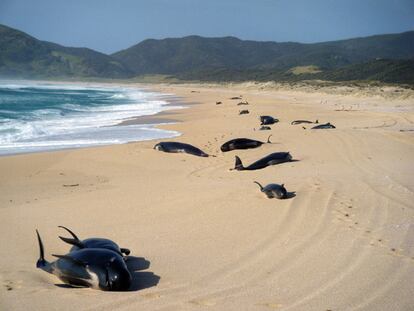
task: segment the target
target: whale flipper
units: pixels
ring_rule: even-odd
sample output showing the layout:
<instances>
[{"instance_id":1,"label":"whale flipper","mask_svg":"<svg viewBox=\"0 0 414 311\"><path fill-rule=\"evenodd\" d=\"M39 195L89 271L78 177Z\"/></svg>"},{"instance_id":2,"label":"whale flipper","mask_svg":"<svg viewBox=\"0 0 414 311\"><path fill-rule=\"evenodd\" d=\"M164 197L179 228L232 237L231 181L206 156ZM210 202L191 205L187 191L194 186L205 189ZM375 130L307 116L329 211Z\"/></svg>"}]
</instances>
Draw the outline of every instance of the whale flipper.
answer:
<instances>
[{"instance_id":1,"label":"whale flipper","mask_svg":"<svg viewBox=\"0 0 414 311\"><path fill-rule=\"evenodd\" d=\"M79 241L81 240L78 238L74 232L67 228L63 226L59 226L57 227L62 228L69 232L72 236L73 238Z\"/></svg>"}]
</instances>

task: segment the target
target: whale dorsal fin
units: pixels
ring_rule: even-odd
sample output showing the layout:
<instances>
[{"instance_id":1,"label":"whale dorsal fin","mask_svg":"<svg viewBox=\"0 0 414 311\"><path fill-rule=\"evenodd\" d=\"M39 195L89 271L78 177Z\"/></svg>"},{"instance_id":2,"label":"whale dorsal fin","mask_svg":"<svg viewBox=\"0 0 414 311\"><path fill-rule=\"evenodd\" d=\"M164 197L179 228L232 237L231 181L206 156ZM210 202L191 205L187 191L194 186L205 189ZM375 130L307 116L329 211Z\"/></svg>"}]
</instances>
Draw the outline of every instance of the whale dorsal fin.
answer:
<instances>
[{"instance_id":1,"label":"whale dorsal fin","mask_svg":"<svg viewBox=\"0 0 414 311\"><path fill-rule=\"evenodd\" d=\"M72 262L85 267L88 265L87 263L80 260L72 257L69 255L62 255L52 254L52 256L53 256L60 259L65 259L71 261L72 261Z\"/></svg>"},{"instance_id":2,"label":"whale dorsal fin","mask_svg":"<svg viewBox=\"0 0 414 311\"><path fill-rule=\"evenodd\" d=\"M68 238L63 237L59 236L60 239L65 242L72 245L76 246L81 249L86 247L84 245L80 240L79 240Z\"/></svg>"},{"instance_id":3,"label":"whale dorsal fin","mask_svg":"<svg viewBox=\"0 0 414 311\"><path fill-rule=\"evenodd\" d=\"M245 169L240 158L237 156L235 156L235 165L234 169L237 170L243 170Z\"/></svg>"}]
</instances>

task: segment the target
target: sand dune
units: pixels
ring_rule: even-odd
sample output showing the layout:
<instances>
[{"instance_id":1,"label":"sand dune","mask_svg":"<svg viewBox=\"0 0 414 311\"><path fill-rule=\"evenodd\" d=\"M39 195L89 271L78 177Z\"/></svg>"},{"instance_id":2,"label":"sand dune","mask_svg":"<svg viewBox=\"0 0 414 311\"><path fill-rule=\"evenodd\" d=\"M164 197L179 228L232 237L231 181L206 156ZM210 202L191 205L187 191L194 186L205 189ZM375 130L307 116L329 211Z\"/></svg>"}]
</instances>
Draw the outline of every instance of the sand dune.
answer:
<instances>
[{"instance_id":1,"label":"sand dune","mask_svg":"<svg viewBox=\"0 0 414 311\"><path fill-rule=\"evenodd\" d=\"M161 126L184 133L174 140L193 144L218 157L201 158L183 154L168 154L153 150L154 141L115 146L5 157L0 158L0 278L0 309L5 310L278 310L411 310L414 303L414 184L413 176L414 134L414 103L411 97L388 98L383 96L327 93L249 85L224 86L204 85L161 85L154 88L181 96L185 101L200 103L167 116L183 122ZM49 260L51 253L65 253L69 248L56 238L61 232L57 225L69 226L82 237L101 236L110 238L131 249L133 257L129 264L134 273L134 283L130 292L119 293L61 287L59 280L35 268L38 252L34 228L41 231ZM255 171L233 171L235 154L248 164L270 153L289 150L297 162L286 163ZM256 149L220 153L221 143L236 137L248 137L265 141L270 133L274 142ZM296 197L285 200L267 199L254 182L284 183L288 190L296 192ZM332 122L337 128L333 130L310 130L310 125L290 125L295 118ZM281 120L269 131L258 131L258 115L273 115ZM228 99L238 94L248 101L250 114L238 115L237 101Z\"/></svg>"}]
</instances>

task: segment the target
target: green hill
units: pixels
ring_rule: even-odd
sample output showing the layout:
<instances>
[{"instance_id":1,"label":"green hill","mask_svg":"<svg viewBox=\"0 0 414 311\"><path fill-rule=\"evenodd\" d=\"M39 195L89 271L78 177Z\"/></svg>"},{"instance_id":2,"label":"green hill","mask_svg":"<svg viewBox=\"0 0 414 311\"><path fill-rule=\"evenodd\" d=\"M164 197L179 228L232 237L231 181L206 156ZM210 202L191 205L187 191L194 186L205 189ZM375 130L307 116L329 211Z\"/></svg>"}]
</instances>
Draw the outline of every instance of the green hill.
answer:
<instances>
[{"instance_id":1,"label":"green hill","mask_svg":"<svg viewBox=\"0 0 414 311\"><path fill-rule=\"evenodd\" d=\"M107 55L85 48L70 48L47 42L38 40L24 33L0 24L0 76L5 77L22 77L26 78L45 77L93 77L116 78L123 78L132 76L132 72L126 69L124 65Z\"/></svg>"},{"instance_id":2,"label":"green hill","mask_svg":"<svg viewBox=\"0 0 414 311\"><path fill-rule=\"evenodd\" d=\"M408 59L414 57L414 31L400 34L374 36L363 38L312 44L245 41L233 37L217 38L207 38L192 36L176 39L146 40L125 50L112 54L112 56L127 66L138 75L147 74L179 74L189 72L212 70L216 69L239 70L256 70L261 69L286 70L299 66L315 66L324 70L338 68L349 65L367 62L378 58L391 59Z\"/></svg>"}]
</instances>

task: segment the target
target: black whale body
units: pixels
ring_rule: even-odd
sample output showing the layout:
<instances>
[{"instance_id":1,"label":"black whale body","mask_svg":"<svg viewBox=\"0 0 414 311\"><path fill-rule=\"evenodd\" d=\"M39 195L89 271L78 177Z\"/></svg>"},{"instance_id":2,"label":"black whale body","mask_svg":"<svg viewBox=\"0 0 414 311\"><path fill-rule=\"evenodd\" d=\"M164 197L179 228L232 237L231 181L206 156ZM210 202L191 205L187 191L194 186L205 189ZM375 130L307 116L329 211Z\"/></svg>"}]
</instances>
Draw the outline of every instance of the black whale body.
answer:
<instances>
[{"instance_id":1,"label":"black whale body","mask_svg":"<svg viewBox=\"0 0 414 311\"><path fill-rule=\"evenodd\" d=\"M319 122L317 119L315 122L307 120L295 120L290 123L293 125L302 124L306 123L304 124L314 124L312 123L318 124Z\"/></svg>"},{"instance_id":2,"label":"black whale body","mask_svg":"<svg viewBox=\"0 0 414 311\"><path fill-rule=\"evenodd\" d=\"M271 130L271 127L267 126L262 126L258 129L261 130Z\"/></svg>"},{"instance_id":3,"label":"black whale body","mask_svg":"<svg viewBox=\"0 0 414 311\"><path fill-rule=\"evenodd\" d=\"M318 125L311 128L312 129L335 129L336 127L330 123L329 122L327 123Z\"/></svg>"},{"instance_id":4,"label":"black whale body","mask_svg":"<svg viewBox=\"0 0 414 311\"><path fill-rule=\"evenodd\" d=\"M92 288L110 291L123 291L128 290L132 282L132 278L128 269L122 256L115 252L107 249L93 248L88 248L76 250L64 255L52 255L58 258L56 261L48 262L44 257L44 249L42 241L38 232L36 230L38 239L40 251L40 255L36 265L36 267L54 275L66 284L74 286L90 287Z\"/></svg>"},{"instance_id":5,"label":"black whale body","mask_svg":"<svg viewBox=\"0 0 414 311\"><path fill-rule=\"evenodd\" d=\"M246 138L237 138L228 141L221 146L221 150L222 152L226 152L238 149L250 149L259 147L263 144L265 144L266 143L260 141ZM271 134L268 138L267 143L271 143L270 140Z\"/></svg>"},{"instance_id":6,"label":"black whale body","mask_svg":"<svg viewBox=\"0 0 414 311\"><path fill-rule=\"evenodd\" d=\"M258 184L260 188L261 192L265 193L268 198L274 198L283 199L287 198L287 191L283 184L281 185L273 183L267 185L263 187L259 182L255 181L253 182L257 184Z\"/></svg>"},{"instance_id":7,"label":"black whale body","mask_svg":"<svg viewBox=\"0 0 414 311\"><path fill-rule=\"evenodd\" d=\"M261 124L259 125L271 125L275 123L279 122L279 120L270 116L260 116L260 120Z\"/></svg>"},{"instance_id":8,"label":"black whale body","mask_svg":"<svg viewBox=\"0 0 414 311\"><path fill-rule=\"evenodd\" d=\"M70 251L75 251L80 249L89 248L98 248L111 250L117 253L123 257L123 254L128 255L130 254L130 250L125 248L119 248L118 244L109 239L103 238L91 238L80 240L75 233L74 233L69 229L63 226L59 226L67 231L71 234L73 238L67 238L59 236L60 239L69 244L73 245Z\"/></svg>"},{"instance_id":9,"label":"black whale body","mask_svg":"<svg viewBox=\"0 0 414 311\"><path fill-rule=\"evenodd\" d=\"M237 156L235 156L235 170L255 170L265 168L265 167L278 164L292 161L292 157L289 152L278 152L267 155L265 158L260 159L246 167L243 166L241 159Z\"/></svg>"},{"instance_id":10,"label":"black whale body","mask_svg":"<svg viewBox=\"0 0 414 311\"><path fill-rule=\"evenodd\" d=\"M204 157L208 157L209 155L198 148L189 144L177 142L160 142L160 143L155 144L154 149L165 152L170 153L184 153L191 154L197 156Z\"/></svg>"}]
</instances>

